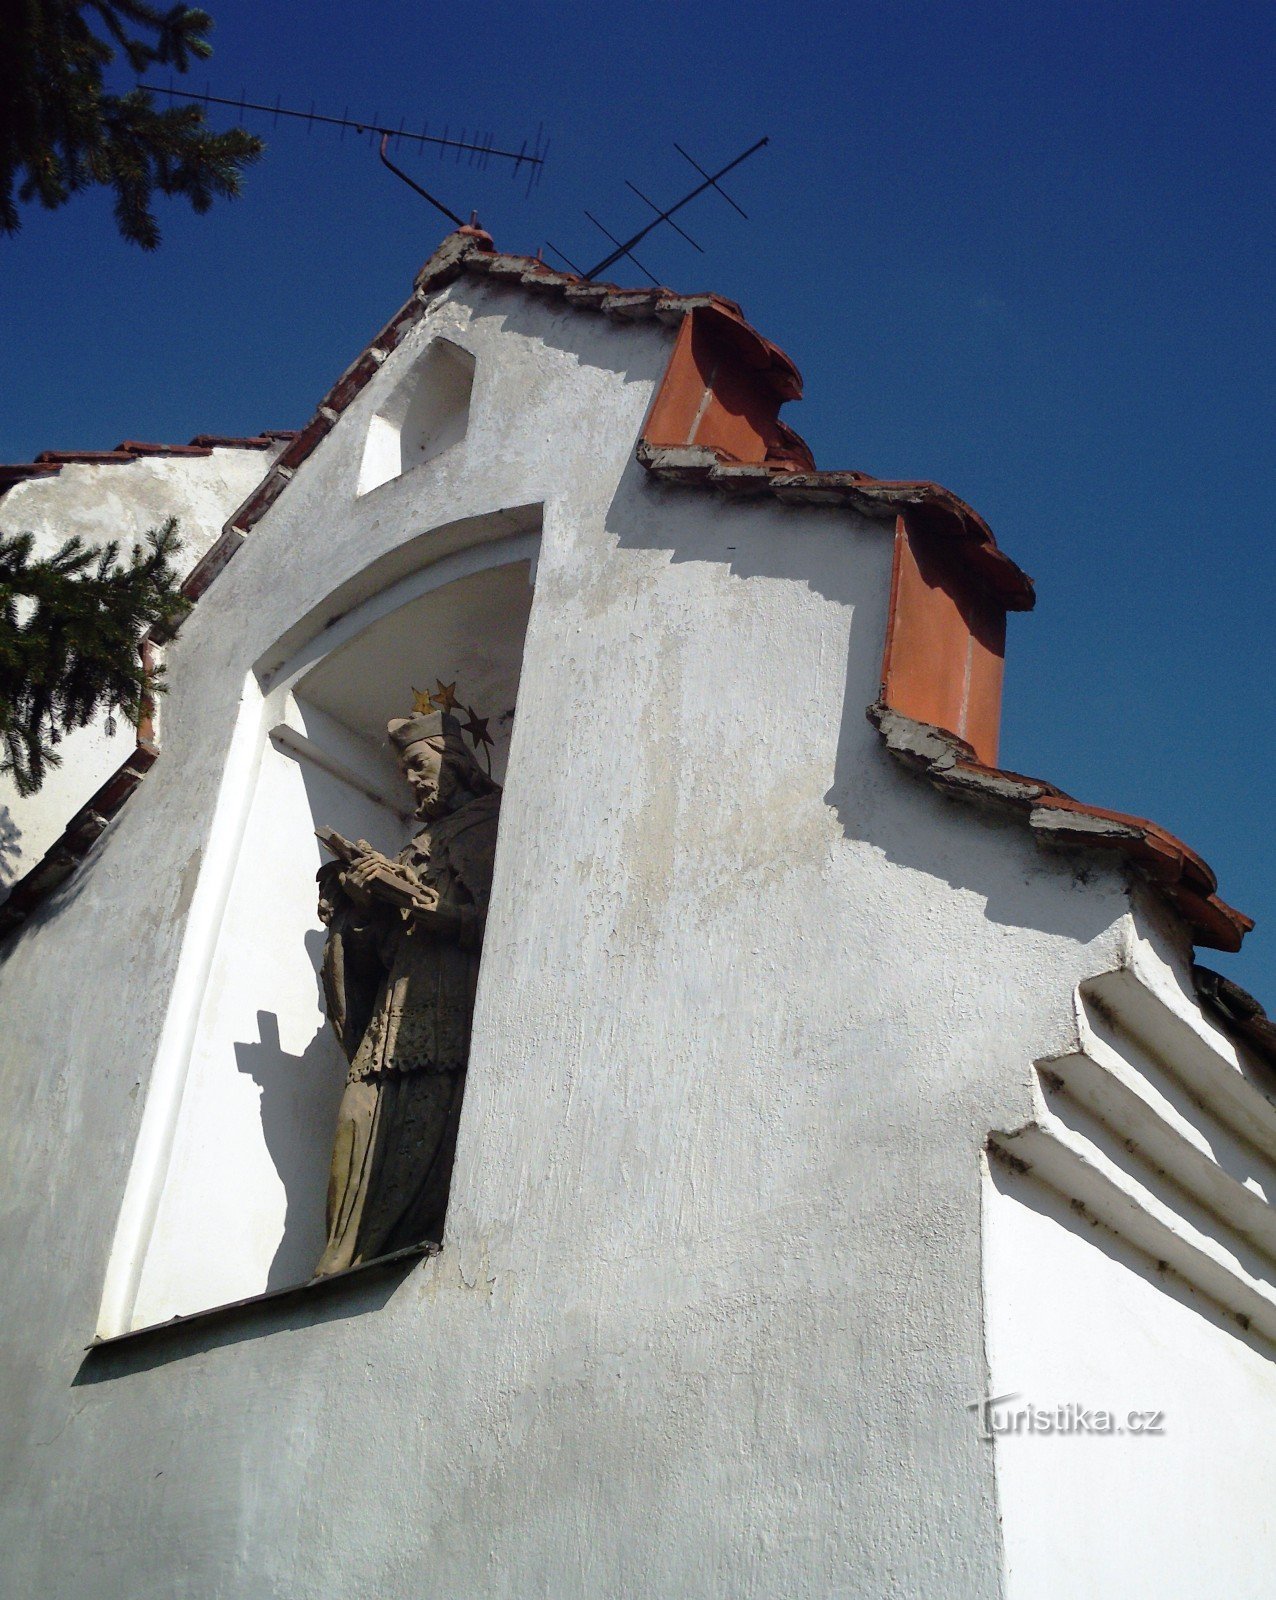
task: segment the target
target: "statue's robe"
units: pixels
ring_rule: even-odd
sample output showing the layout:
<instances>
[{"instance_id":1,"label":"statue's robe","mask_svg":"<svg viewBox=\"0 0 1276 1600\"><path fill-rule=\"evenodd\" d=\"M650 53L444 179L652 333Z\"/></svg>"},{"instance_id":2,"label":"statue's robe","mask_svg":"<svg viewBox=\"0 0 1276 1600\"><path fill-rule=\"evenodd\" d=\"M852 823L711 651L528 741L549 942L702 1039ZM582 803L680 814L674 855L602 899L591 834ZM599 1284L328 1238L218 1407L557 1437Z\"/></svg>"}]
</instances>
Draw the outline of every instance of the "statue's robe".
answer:
<instances>
[{"instance_id":1,"label":"statue's robe","mask_svg":"<svg viewBox=\"0 0 1276 1600\"><path fill-rule=\"evenodd\" d=\"M438 910L461 916L461 934L443 939L409 913L376 901L369 908L356 905L339 885L340 862L320 869L320 892L329 927L322 972L329 1018L350 1065L338 1115L328 1193L328 1241L316 1275L326 1275L412 1245L441 1239L463 1092L483 924L489 901L500 791L475 799L429 824L398 856L438 898Z\"/></svg>"}]
</instances>

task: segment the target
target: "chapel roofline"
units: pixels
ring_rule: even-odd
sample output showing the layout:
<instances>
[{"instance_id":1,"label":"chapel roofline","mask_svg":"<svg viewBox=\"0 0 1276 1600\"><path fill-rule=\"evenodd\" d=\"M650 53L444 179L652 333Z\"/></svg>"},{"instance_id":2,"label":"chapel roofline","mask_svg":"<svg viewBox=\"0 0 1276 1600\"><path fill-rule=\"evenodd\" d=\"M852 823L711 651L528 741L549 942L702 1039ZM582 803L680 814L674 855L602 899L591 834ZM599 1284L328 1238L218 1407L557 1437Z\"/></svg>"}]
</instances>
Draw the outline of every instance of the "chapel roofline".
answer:
<instances>
[{"instance_id":1,"label":"chapel roofline","mask_svg":"<svg viewBox=\"0 0 1276 1600\"><path fill-rule=\"evenodd\" d=\"M66 465L129 464L144 458L169 457L193 458L210 457L216 449L240 449L266 451L295 438L294 430L264 430L256 436L225 436L210 434L197 435L184 445L124 440L112 450L44 450L28 463L0 464L0 493L20 482L58 476Z\"/></svg>"},{"instance_id":2,"label":"chapel roofline","mask_svg":"<svg viewBox=\"0 0 1276 1600\"><path fill-rule=\"evenodd\" d=\"M347 408L423 314L428 297L465 275L556 298L570 307L624 321L656 320L679 328L675 350L650 409L639 446L639 460L653 475L739 495L775 494L781 500L842 505L879 520L907 512L944 540L951 559L1006 610L1029 610L1036 603L1032 581L1000 548L984 519L954 493L929 482L877 480L859 471L819 471L805 441L777 415L780 405L802 396L802 377L793 361L747 321L737 303L714 293L680 294L667 288L629 289L589 281L552 269L538 258L497 252L485 231L467 226L446 237L416 277L413 295L344 371L256 489L228 521L225 532L232 545L249 532ZM205 557L210 577L224 565L225 550L215 546ZM196 594L203 579L197 568L189 580Z\"/></svg>"},{"instance_id":3,"label":"chapel roofline","mask_svg":"<svg viewBox=\"0 0 1276 1600\"><path fill-rule=\"evenodd\" d=\"M538 258L499 253L486 231L464 226L445 238L415 279L412 296L337 379L304 429L238 441L201 435L182 448L125 443L115 453L44 453L25 475L41 476L72 460L131 460L145 454L198 454L225 443L260 449L287 438L285 448L182 584L192 602L210 585L362 389L420 319L433 295L464 276L499 283L621 321L658 320L679 329L637 444L637 459L654 479L737 498L766 497L784 504L839 507L894 526L894 557L880 695L868 713L891 753L948 795L1025 818L1040 842L1114 853L1160 890L1197 945L1235 952L1254 922L1218 897L1215 875L1198 854L1154 822L1079 802L1045 781L1001 770L996 761L1006 612L1033 608L1033 582L998 546L986 522L960 498L932 482L881 481L859 471L820 471L803 439L778 417L779 406L802 395L802 377L789 357L748 323L736 303L715 294L680 295L664 287L630 290L557 272ZM111 813L98 793L74 820L46 858L18 883L0 913L0 933L22 919L89 849ZM156 756L153 745L141 738L139 755L103 788L122 804Z\"/></svg>"}]
</instances>

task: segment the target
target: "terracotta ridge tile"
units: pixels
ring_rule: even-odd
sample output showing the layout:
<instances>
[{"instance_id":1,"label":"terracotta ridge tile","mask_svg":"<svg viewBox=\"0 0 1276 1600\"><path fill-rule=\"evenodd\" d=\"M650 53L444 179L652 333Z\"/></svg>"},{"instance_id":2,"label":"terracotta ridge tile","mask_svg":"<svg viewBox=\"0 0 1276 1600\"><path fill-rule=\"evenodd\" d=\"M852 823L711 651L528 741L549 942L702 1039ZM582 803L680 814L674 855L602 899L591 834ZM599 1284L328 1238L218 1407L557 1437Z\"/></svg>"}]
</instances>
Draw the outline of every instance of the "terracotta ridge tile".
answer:
<instances>
[{"instance_id":1,"label":"terracotta ridge tile","mask_svg":"<svg viewBox=\"0 0 1276 1600\"><path fill-rule=\"evenodd\" d=\"M943 792L1023 817L1042 844L1111 851L1123 856L1162 892L1187 925L1196 944L1228 951L1237 951L1254 921L1218 897L1216 877L1201 857L1174 835L1147 819L1080 802L1048 783L977 762L969 744L947 730L923 723L879 703L867 707L867 717L877 728L891 754Z\"/></svg>"}]
</instances>

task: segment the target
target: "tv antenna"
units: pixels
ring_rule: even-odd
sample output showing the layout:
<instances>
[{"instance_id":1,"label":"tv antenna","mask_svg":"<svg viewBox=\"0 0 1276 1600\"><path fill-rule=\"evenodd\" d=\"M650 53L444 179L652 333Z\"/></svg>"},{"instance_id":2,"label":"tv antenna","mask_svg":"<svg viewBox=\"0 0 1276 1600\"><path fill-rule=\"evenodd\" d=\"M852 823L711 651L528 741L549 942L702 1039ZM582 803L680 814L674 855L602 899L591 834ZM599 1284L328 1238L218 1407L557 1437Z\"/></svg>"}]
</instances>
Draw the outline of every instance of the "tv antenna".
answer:
<instances>
[{"instance_id":1,"label":"tv antenna","mask_svg":"<svg viewBox=\"0 0 1276 1600\"><path fill-rule=\"evenodd\" d=\"M674 214L709 189L715 189L740 216L747 218L747 214L721 186L719 180L769 143L769 137L764 136L711 175L675 141L674 148L705 180L670 206L662 208L626 178L626 186L657 214L628 240L620 241L587 209L583 215L611 241L616 248L588 271L582 271L557 247L546 239L546 246L562 259L582 280L589 281L626 256L657 287L660 283L633 253L634 247L665 222L701 254L704 249L673 220Z\"/></svg>"},{"instance_id":2,"label":"tv antenna","mask_svg":"<svg viewBox=\"0 0 1276 1600\"><path fill-rule=\"evenodd\" d=\"M406 119L400 119L397 127L381 123L378 116L368 119L350 118L348 106L340 117L316 111L313 103L308 111L283 106L278 97L274 104L249 101L242 92L239 99L182 90L138 81L139 88L207 106L229 107L242 115L248 111L271 116L276 126L280 117L306 122L308 135L315 125L340 128L342 142L349 130L375 144L379 136L379 158L388 169L450 219L462 226L464 220L389 160L386 149L392 144L408 143L419 148L435 147L442 159L451 151L456 165L464 158L469 166L485 170L493 160L511 163L514 176L526 170L528 195L540 180L549 147L541 126L530 148L525 139L517 150L499 147L490 132L462 127L457 137L446 123L440 132L431 133L427 122L417 132L405 126Z\"/></svg>"}]
</instances>

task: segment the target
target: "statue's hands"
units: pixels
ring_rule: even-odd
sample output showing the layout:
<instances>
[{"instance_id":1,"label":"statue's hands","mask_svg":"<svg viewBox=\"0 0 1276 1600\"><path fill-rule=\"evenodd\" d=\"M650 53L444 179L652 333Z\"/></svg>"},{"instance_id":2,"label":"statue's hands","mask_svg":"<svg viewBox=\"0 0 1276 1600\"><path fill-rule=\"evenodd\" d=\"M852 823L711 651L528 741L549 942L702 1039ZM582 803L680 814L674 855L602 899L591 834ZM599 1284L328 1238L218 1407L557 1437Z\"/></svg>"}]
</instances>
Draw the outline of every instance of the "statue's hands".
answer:
<instances>
[{"instance_id":1,"label":"statue's hands","mask_svg":"<svg viewBox=\"0 0 1276 1600\"><path fill-rule=\"evenodd\" d=\"M400 875L399 865L361 839L356 844L357 858L344 868L340 876L341 885L348 897L359 906L366 908L370 906L374 898L373 886L377 880Z\"/></svg>"},{"instance_id":2,"label":"statue's hands","mask_svg":"<svg viewBox=\"0 0 1276 1600\"><path fill-rule=\"evenodd\" d=\"M437 898L424 888L412 869L374 849L361 839L355 847L357 854L341 874L341 884L350 900L366 909L376 900L403 907L416 907L423 901Z\"/></svg>"}]
</instances>

